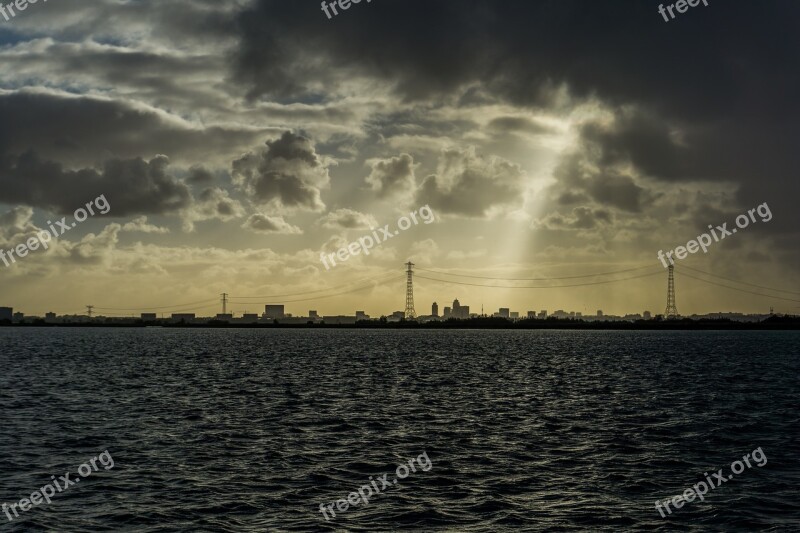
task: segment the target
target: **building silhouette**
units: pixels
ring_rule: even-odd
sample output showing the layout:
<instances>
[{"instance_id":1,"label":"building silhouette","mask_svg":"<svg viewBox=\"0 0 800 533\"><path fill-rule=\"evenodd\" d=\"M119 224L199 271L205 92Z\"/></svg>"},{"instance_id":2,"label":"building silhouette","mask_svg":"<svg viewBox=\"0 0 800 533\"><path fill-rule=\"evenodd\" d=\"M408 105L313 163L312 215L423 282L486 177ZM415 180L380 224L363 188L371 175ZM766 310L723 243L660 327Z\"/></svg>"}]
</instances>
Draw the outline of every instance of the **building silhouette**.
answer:
<instances>
[{"instance_id":1,"label":"building silhouette","mask_svg":"<svg viewBox=\"0 0 800 533\"><path fill-rule=\"evenodd\" d=\"M459 319L465 319L469 318L469 306L462 306L457 298L456 300L455 298L451 312L451 317Z\"/></svg>"},{"instance_id":2,"label":"building silhouette","mask_svg":"<svg viewBox=\"0 0 800 533\"><path fill-rule=\"evenodd\" d=\"M266 305L265 310L264 317L268 319L281 319L285 317L285 306L282 304L278 305Z\"/></svg>"}]
</instances>

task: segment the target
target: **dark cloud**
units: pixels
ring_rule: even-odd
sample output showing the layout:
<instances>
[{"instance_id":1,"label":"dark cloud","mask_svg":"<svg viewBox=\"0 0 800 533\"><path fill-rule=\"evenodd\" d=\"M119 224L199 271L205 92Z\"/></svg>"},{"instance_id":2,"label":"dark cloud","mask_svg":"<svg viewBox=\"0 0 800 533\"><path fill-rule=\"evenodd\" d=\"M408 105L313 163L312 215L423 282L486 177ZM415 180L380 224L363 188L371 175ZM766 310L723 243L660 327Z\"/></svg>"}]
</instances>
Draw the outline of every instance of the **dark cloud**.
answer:
<instances>
[{"instance_id":1,"label":"dark cloud","mask_svg":"<svg viewBox=\"0 0 800 533\"><path fill-rule=\"evenodd\" d=\"M602 99L617 103L640 102L687 116L720 114L740 103L755 104L752 82L740 83L750 78L759 79L760 94L771 93L785 103L797 90L800 80L785 80L779 66L796 65L800 48L795 25L800 7L792 1L767 2L754 8L750 2L734 1L694 10L667 24L657 12L657 5L631 0L606 3L571 0L546 0L526 2L403 0L356 5L329 21L316 3L261 0L239 15L241 43L236 55L236 78L249 84L253 95L281 96L316 93L314 86L354 73L390 82L401 96L410 99L447 97L472 84L483 84L503 98L521 104L540 104L548 89L563 83L577 96L599 95Z\"/></svg>"},{"instance_id":2,"label":"dark cloud","mask_svg":"<svg viewBox=\"0 0 800 533\"><path fill-rule=\"evenodd\" d=\"M443 152L438 173L427 177L416 192L416 204L421 205L429 205L436 211L445 214L456 214L471 217L485 217L495 208L517 207L522 204L526 183L525 173L518 165L497 157L488 158L477 154L473 148L465 150L448 150Z\"/></svg>"},{"instance_id":3,"label":"dark cloud","mask_svg":"<svg viewBox=\"0 0 800 533\"><path fill-rule=\"evenodd\" d=\"M217 187L209 187L202 190L195 200L180 213L183 219L183 227L184 231L190 232L194 230L195 226L195 222L207 220L216 220L227 221L244 216L246 212L238 200L231 198L227 190Z\"/></svg>"},{"instance_id":4,"label":"dark cloud","mask_svg":"<svg viewBox=\"0 0 800 533\"><path fill-rule=\"evenodd\" d=\"M631 163L644 175L669 180L697 178L699 176L689 176L682 166L681 152L691 151L690 147L679 147L673 139L668 125L664 120L649 114L632 110L619 110L612 125L588 124L582 128L581 135L583 142L600 151L599 164L605 167L621 164Z\"/></svg>"},{"instance_id":5,"label":"dark cloud","mask_svg":"<svg viewBox=\"0 0 800 533\"><path fill-rule=\"evenodd\" d=\"M0 202L40 207L62 214L72 214L74 210L101 195L105 195L112 208L106 216L119 217L134 214L173 214L189 206L192 200L189 189L183 182L166 173L170 160L161 154L148 161L140 158L128 159L108 159L100 171L90 168L72 170L64 169L60 163L43 159L34 152L27 152L19 156L0 156Z\"/></svg>"},{"instance_id":6,"label":"dark cloud","mask_svg":"<svg viewBox=\"0 0 800 533\"><path fill-rule=\"evenodd\" d=\"M525 117L506 116L493 119L488 124L489 129L495 132L504 133L508 133L519 132L536 134L549 133L553 132L552 128Z\"/></svg>"},{"instance_id":7,"label":"dark cloud","mask_svg":"<svg viewBox=\"0 0 800 533\"><path fill-rule=\"evenodd\" d=\"M91 166L110 157L127 158L138 157L144 154L163 153L173 158L183 158L189 160L205 160L213 156L230 158L230 154L240 152L242 147L251 145L264 134L264 130L224 127L199 128L166 113L147 106L100 98L28 91L0 94L0 153L19 154L32 150L44 157L69 165Z\"/></svg>"},{"instance_id":8,"label":"dark cloud","mask_svg":"<svg viewBox=\"0 0 800 533\"><path fill-rule=\"evenodd\" d=\"M414 170L415 166L413 158L411 155L404 153L399 156L386 159L380 159L368 161L368 163L371 167L371 171L366 180L373 190L377 192L378 197L383 198L396 194L408 193L414 189L416 185Z\"/></svg>"},{"instance_id":9,"label":"dark cloud","mask_svg":"<svg viewBox=\"0 0 800 533\"><path fill-rule=\"evenodd\" d=\"M273 204L279 208L296 208L320 212L325 207L321 199L320 188L328 185L329 179L327 166L317 154L313 144L308 138L286 131L279 139L268 141L265 148L255 152L249 152L233 162L232 175L235 183L245 191L253 201L259 204Z\"/></svg>"},{"instance_id":10,"label":"dark cloud","mask_svg":"<svg viewBox=\"0 0 800 533\"><path fill-rule=\"evenodd\" d=\"M644 206L652 203L656 195L636 182L631 176L623 173L612 165L604 166L598 162L598 157L602 157L595 149L583 147L584 149L564 156L553 175L559 181L549 189L549 194L554 200L554 205L563 206L592 201L599 205L633 213L641 212Z\"/></svg>"},{"instance_id":11,"label":"dark cloud","mask_svg":"<svg viewBox=\"0 0 800 533\"><path fill-rule=\"evenodd\" d=\"M188 183L197 184L206 184L214 181L214 175L210 170L203 165L193 165L189 170L186 180Z\"/></svg>"}]
</instances>

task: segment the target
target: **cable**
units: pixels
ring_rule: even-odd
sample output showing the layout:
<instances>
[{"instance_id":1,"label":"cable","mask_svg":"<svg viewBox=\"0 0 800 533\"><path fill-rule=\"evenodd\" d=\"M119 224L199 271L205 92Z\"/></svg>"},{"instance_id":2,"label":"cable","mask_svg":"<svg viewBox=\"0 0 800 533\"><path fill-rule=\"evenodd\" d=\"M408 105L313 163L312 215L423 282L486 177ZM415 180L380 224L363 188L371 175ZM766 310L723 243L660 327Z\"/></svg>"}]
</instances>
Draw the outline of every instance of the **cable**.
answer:
<instances>
[{"instance_id":1,"label":"cable","mask_svg":"<svg viewBox=\"0 0 800 533\"><path fill-rule=\"evenodd\" d=\"M352 286L360 281L356 281L357 282L352 282L338 286L299 293L291 294L281 294L257 296L230 296L230 298L241 299L258 299L262 300L267 299L288 297L301 296L305 296L305 295L336 290L343 287ZM373 281L381 283L393 278L397 275L392 273L392 278L388 278L385 280L375 279L365 281Z\"/></svg>"},{"instance_id":2,"label":"cable","mask_svg":"<svg viewBox=\"0 0 800 533\"><path fill-rule=\"evenodd\" d=\"M420 276L415 277L419 279L423 279L445 283L472 286L505 289L544 289L565 288L585 286L596 285L643 278L661 274L663 272L659 271L653 273L619 279L568 285L542 286L529 286L507 287L492 285L478 284L437 279Z\"/></svg>"},{"instance_id":3,"label":"cable","mask_svg":"<svg viewBox=\"0 0 800 533\"><path fill-rule=\"evenodd\" d=\"M94 306L93 309L97 310L116 311L139 311L146 310L167 309L175 307L184 307L209 302L216 302L218 299L212 299L210 300L206 300L195 302L156 307L148 307L126 308L110 308Z\"/></svg>"},{"instance_id":4,"label":"cable","mask_svg":"<svg viewBox=\"0 0 800 533\"><path fill-rule=\"evenodd\" d=\"M177 314L186 312L199 310L212 308L217 307L219 303L212 304L200 307L191 307L169 311L167 311L171 314Z\"/></svg>"},{"instance_id":5,"label":"cable","mask_svg":"<svg viewBox=\"0 0 800 533\"><path fill-rule=\"evenodd\" d=\"M510 278L488 277L471 275L455 274L420 268L416 268L416 270L434 273L442 275L447 275L459 277L464 277L482 279L500 280L507 281L541 281L558 280L575 279L601 276L634 271L652 267L654 265L647 265L634 268L610 272L595 274L590 274L577 276L542 278Z\"/></svg>"},{"instance_id":6,"label":"cable","mask_svg":"<svg viewBox=\"0 0 800 533\"><path fill-rule=\"evenodd\" d=\"M800 302L800 300L795 299L785 298L777 296L766 295L759 293L725 285L717 283L693 276L685 273L681 273L682 276L684 276L707 283L725 288L768 298L778 299L783 300L795 302Z\"/></svg>"},{"instance_id":7,"label":"cable","mask_svg":"<svg viewBox=\"0 0 800 533\"><path fill-rule=\"evenodd\" d=\"M741 284L763 289L768 290L779 292L783 292L789 294L793 294L800 295L800 292L790 291L762 286L740 281L713 274L696 269L685 265L681 265L682 268L686 268L693 271L728 281Z\"/></svg>"},{"instance_id":8,"label":"cable","mask_svg":"<svg viewBox=\"0 0 800 533\"><path fill-rule=\"evenodd\" d=\"M362 287L347 291L342 292L335 294L319 296L308 298L303 299L287 300L282 303L290 303L307 301L328 298L342 295L360 291L365 289L372 288L376 285L373 284L362 286ZM393 277L395 278L388 280L384 281L383 283L387 283L387 282L405 278L405 274ZM242 302L233 302L236 303L244 303Z\"/></svg>"}]
</instances>

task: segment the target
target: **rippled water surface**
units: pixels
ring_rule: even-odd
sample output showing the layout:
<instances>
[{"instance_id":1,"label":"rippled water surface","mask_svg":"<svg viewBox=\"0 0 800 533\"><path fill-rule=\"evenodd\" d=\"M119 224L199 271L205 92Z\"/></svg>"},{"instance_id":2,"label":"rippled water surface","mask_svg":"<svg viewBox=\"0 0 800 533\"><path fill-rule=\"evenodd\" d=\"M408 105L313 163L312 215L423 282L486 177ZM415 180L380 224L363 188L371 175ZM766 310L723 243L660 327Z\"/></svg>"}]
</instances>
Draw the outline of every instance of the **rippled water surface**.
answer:
<instances>
[{"instance_id":1,"label":"rippled water surface","mask_svg":"<svg viewBox=\"0 0 800 533\"><path fill-rule=\"evenodd\" d=\"M11 522L1 513L0 531L481 531L800 531L800 334L791 332L438 331L0 328L0 502L13 503L107 449L115 467L98 471ZM676 495L760 446L768 461L762 468L755 465L663 519L653 505ZM319 510L385 474L395 480L397 466L426 452L433 467L410 473L406 479L327 521Z\"/></svg>"}]
</instances>

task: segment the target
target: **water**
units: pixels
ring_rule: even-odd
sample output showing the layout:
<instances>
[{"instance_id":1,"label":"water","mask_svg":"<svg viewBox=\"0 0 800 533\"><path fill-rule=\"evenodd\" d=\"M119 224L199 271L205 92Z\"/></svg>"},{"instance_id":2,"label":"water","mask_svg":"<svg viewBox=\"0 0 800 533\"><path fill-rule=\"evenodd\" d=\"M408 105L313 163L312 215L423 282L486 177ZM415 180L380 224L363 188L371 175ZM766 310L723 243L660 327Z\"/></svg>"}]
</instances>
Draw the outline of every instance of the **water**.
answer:
<instances>
[{"instance_id":1,"label":"water","mask_svg":"<svg viewBox=\"0 0 800 533\"><path fill-rule=\"evenodd\" d=\"M97 472L10 522L0 513L3 531L519 531L625 531L646 530L747 531L800 531L800 399L800 332L506 331L71 329L0 329L0 502L13 503L107 449L115 467ZM755 464L705 496L662 518L653 504L676 495L759 447L768 460L762 468ZM406 479L327 521L318 507L338 500L384 474L395 479L397 466L426 452L431 468L410 473Z\"/></svg>"}]
</instances>

